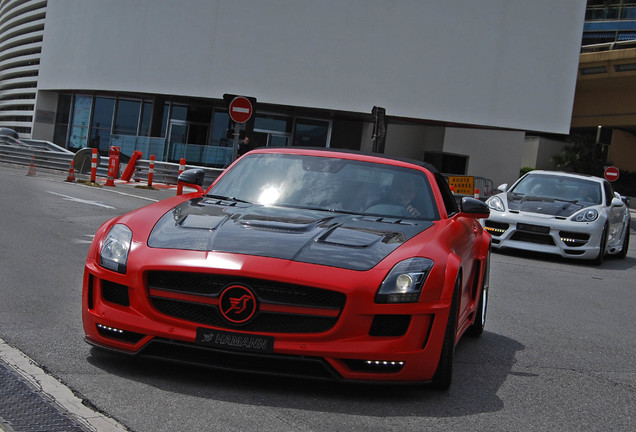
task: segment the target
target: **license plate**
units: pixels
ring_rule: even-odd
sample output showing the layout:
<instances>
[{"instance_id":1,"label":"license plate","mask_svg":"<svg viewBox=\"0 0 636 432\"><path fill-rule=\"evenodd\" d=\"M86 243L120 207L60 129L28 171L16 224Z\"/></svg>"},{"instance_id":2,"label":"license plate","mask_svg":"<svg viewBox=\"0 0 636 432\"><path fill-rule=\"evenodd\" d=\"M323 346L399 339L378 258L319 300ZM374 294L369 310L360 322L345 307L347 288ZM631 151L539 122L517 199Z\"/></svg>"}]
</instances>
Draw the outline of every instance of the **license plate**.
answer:
<instances>
[{"instance_id":1,"label":"license plate","mask_svg":"<svg viewBox=\"0 0 636 432\"><path fill-rule=\"evenodd\" d=\"M549 234L550 230L550 228L549 227L533 225L529 224L522 223L518 223L517 226L517 230L534 233L545 234Z\"/></svg>"},{"instance_id":2,"label":"license plate","mask_svg":"<svg viewBox=\"0 0 636 432\"><path fill-rule=\"evenodd\" d=\"M222 331L204 328L197 328L196 340L198 344L204 345L227 350L248 352L269 353L273 353L274 337L242 333Z\"/></svg>"}]
</instances>

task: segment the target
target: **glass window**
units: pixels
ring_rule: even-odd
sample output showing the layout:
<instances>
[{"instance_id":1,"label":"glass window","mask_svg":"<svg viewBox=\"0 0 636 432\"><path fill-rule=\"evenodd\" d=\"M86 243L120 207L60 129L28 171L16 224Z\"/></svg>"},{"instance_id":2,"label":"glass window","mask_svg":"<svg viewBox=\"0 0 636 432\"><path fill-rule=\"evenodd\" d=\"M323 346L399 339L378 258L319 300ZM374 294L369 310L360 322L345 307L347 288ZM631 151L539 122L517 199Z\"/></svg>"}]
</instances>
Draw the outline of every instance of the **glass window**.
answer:
<instances>
[{"instance_id":1,"label":"glass window","mask_svg":"<svg viewBox=\"0 0 636 432\"><path fill-rule=\"evenodd\" d=\"M150 128L152 116L152 112L153 104L149 101L144 101L142 108L142 112L139 131L139 136L150 136Z\"/></svg>"},{"instance_id":2,"label":"glass window","mask_svg":"<svg viewBox=\"0 0 636 432\"><path fill-rule=\"evenodd\" d=\"M254 130L264 131L283 132L291 132L292 120L288 118L280 116L266 115L262 115L255 118L254 126Z\"/></svg>"},{"instance_id":3,"label":"glass window","mask_svg":"<svg viewBox=\"0 0 636 432\"><path fill-rule=\"evenodd\" d=\"M329 122L323 120L297 119L293 143L294 146L315 147L326 147L329 131Z\"/></svg>"},{"instance_id":4,"label":"glass window","mask_svg":"<svg viewBox=\"0 0 636 432\"><path fill-rule=\"evenodd\" d=\"M66 147L66 142L70 120L72 96L70 95L59 95L58 100L56 119L53 142L58 145Z\"/></svg>"},{"instance_id":5,"label":"glass window","mask_svg":"<svg viewBox=\"0 0 636 432\"><path fill-rule=\"evenodd\" d=\"M210 108L198 106L189 106L187 109L187 118L186 116L187 121L191 122L204 123L209 125L211 118L212 112Z\"/></svg>"},{"instance_id":6,"label":"glass window","mask_svg":"<svg viewBox=\"0 0 636 432\"><path fill-rule=\"evenodd\" d=\"M73 115L71 126L71 130L69 138L69 149L78 150L87 146L91 111L92 97L88 96L77 95L74 100Z\"/></svg>"},{"instance_id":7,"label":"glass window","mask_svg":"<svg viewBox=\"0 0 636 432\"><path fill-rule=\"evenodd\" d=\"M174 105L172 107L171 119L174 120L178 120L185 121L187 118L187 112L188 110L186 106Z\"/></svg>"},{"instance_id":8,"label":"glass window","mask_svg":"<svg viewBox=\"0 0 636 432\"><path fill-rule=\"evenodd\" d=\"M117 103L117 111L114 132L115 134L132 135L136 135L137 133L140 115L141 103L140 101L126 100L119 99Z\"/></svg>"},{"instance_id":9,"label":"glass window","mask_svg":"<svg viewBox=\"0 0 636 432\"><path fill-rule=\"evenodd\" d=\"M230 121L229 114L225 111L215 111L213 119L213 125L212 132L210 136L210 145L217 146L227 147L232 146L232 141L226 137L228 128L230 127Z\"/></svg>"},{"instance_id":10,"label":"glass window","mask_svg":"<svg viewBox=\"0 0 636 432\"><path fill-rule=\"evenodd\" d=\"M167 101L164 105L162 121L161 126L161 132L160 136L163 137L167 136L166 135L166 131L168 122L168 118L170 107L170 105Z\"/></svg>"},{"instance_id":11,"label":"glass window","mask_svg":"<svg viewBox=\"0 0 636 432\"><path fill-rule=\"evenodd\" d=\"M412 218L433 220L439 217L434 197L426 176L420 171L387 165L332 158L274 154L262 155L251 154L247 156L217 182L210 194L228 196L254 203L329 211L340 211L388 217Z\"/></svg>"},{"instance_id":12,"label":"glass window","mask_svg":"<svg viewBox=\"0 0 636 432\"><path fill-rule=\"evenodd\" d=\"M95 101L93 118L90 136L89 146L93 148L97 148L102 152L106 152L109 150L112 124L115 105L115 99L96 97Z\"/></svg>"}]
</instances>

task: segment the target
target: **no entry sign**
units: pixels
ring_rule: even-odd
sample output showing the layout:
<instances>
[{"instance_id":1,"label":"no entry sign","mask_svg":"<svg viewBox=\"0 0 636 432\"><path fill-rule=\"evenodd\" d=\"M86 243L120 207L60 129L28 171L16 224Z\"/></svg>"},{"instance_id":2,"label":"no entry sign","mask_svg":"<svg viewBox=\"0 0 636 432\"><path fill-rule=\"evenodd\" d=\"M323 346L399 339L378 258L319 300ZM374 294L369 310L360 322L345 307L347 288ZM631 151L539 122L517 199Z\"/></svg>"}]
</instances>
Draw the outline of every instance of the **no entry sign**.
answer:
<instances>
[{"instance_id":1,"label":"no entry sign","mask_svg":"<svg viewBox=\"0 0 636 432\"><path fill-rule=\"evenodd\" d=\"M619 169L616 167L612 166L605 168L604 175L605 179L611 182L616 181L619 177Z\"/></svg>"},{"instance_id":2,"label":"no entry sign","mask_svg":"<svg viewBox=\"0 0 636 432\"><path fill-rule=\"evenodd\" d=\"M247 122L250 118L252 114L252 106L249 100L245 97L236 97L230 102L229 107L229 114L232 120L237 123L243 123Z\"/></svg>"}]
</instances>

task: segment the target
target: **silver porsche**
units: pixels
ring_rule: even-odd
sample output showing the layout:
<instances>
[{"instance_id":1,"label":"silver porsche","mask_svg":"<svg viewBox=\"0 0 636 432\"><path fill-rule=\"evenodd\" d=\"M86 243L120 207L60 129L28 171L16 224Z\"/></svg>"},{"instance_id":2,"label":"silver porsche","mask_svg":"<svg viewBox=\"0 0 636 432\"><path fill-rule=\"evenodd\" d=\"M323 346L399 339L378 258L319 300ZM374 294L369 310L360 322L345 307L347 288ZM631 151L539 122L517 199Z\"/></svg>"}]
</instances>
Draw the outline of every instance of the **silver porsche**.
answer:
<instances>
[{"instance_id":1,"label":"silver porsche","mask_svg":"<svg viewBox=\"0 0 636 432\"><path fill-rule=\"evenodd\" d=\"M588 260L600 264L606 255L616 255L624 259L629 248L630 214L625 199L615 192L611 184L603 178L552 171L534 170L524 175L510 187L505 184L499 186L500 193L489 198L486 202L491 210L490 217L483 222L485 229L492 234L492 248L511 248L558 255L568 258Z\"/></svg>"}]
</instances>

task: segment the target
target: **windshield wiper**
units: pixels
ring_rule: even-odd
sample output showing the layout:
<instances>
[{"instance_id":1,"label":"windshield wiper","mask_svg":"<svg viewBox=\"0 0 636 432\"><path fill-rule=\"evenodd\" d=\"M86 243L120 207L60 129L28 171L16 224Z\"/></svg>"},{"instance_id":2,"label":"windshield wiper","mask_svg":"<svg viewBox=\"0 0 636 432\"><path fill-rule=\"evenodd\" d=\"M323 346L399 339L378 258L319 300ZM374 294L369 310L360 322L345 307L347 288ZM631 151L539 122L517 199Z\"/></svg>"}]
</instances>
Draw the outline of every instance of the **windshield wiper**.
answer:
<instances>
[{"instance_id":1,"label":"windshield wiper","mask_svg":"<svg viewBox=\"0 0 636 432\"><path fill-rule=\"evenodd\" d=\"M250 202L248 201L242 200L235 197L228 197L220 195L211 194L207 194L206 197L211 198L219 199L225 201L230 201L244 203L250 204Z\"/></svg>"}]
</instances>

